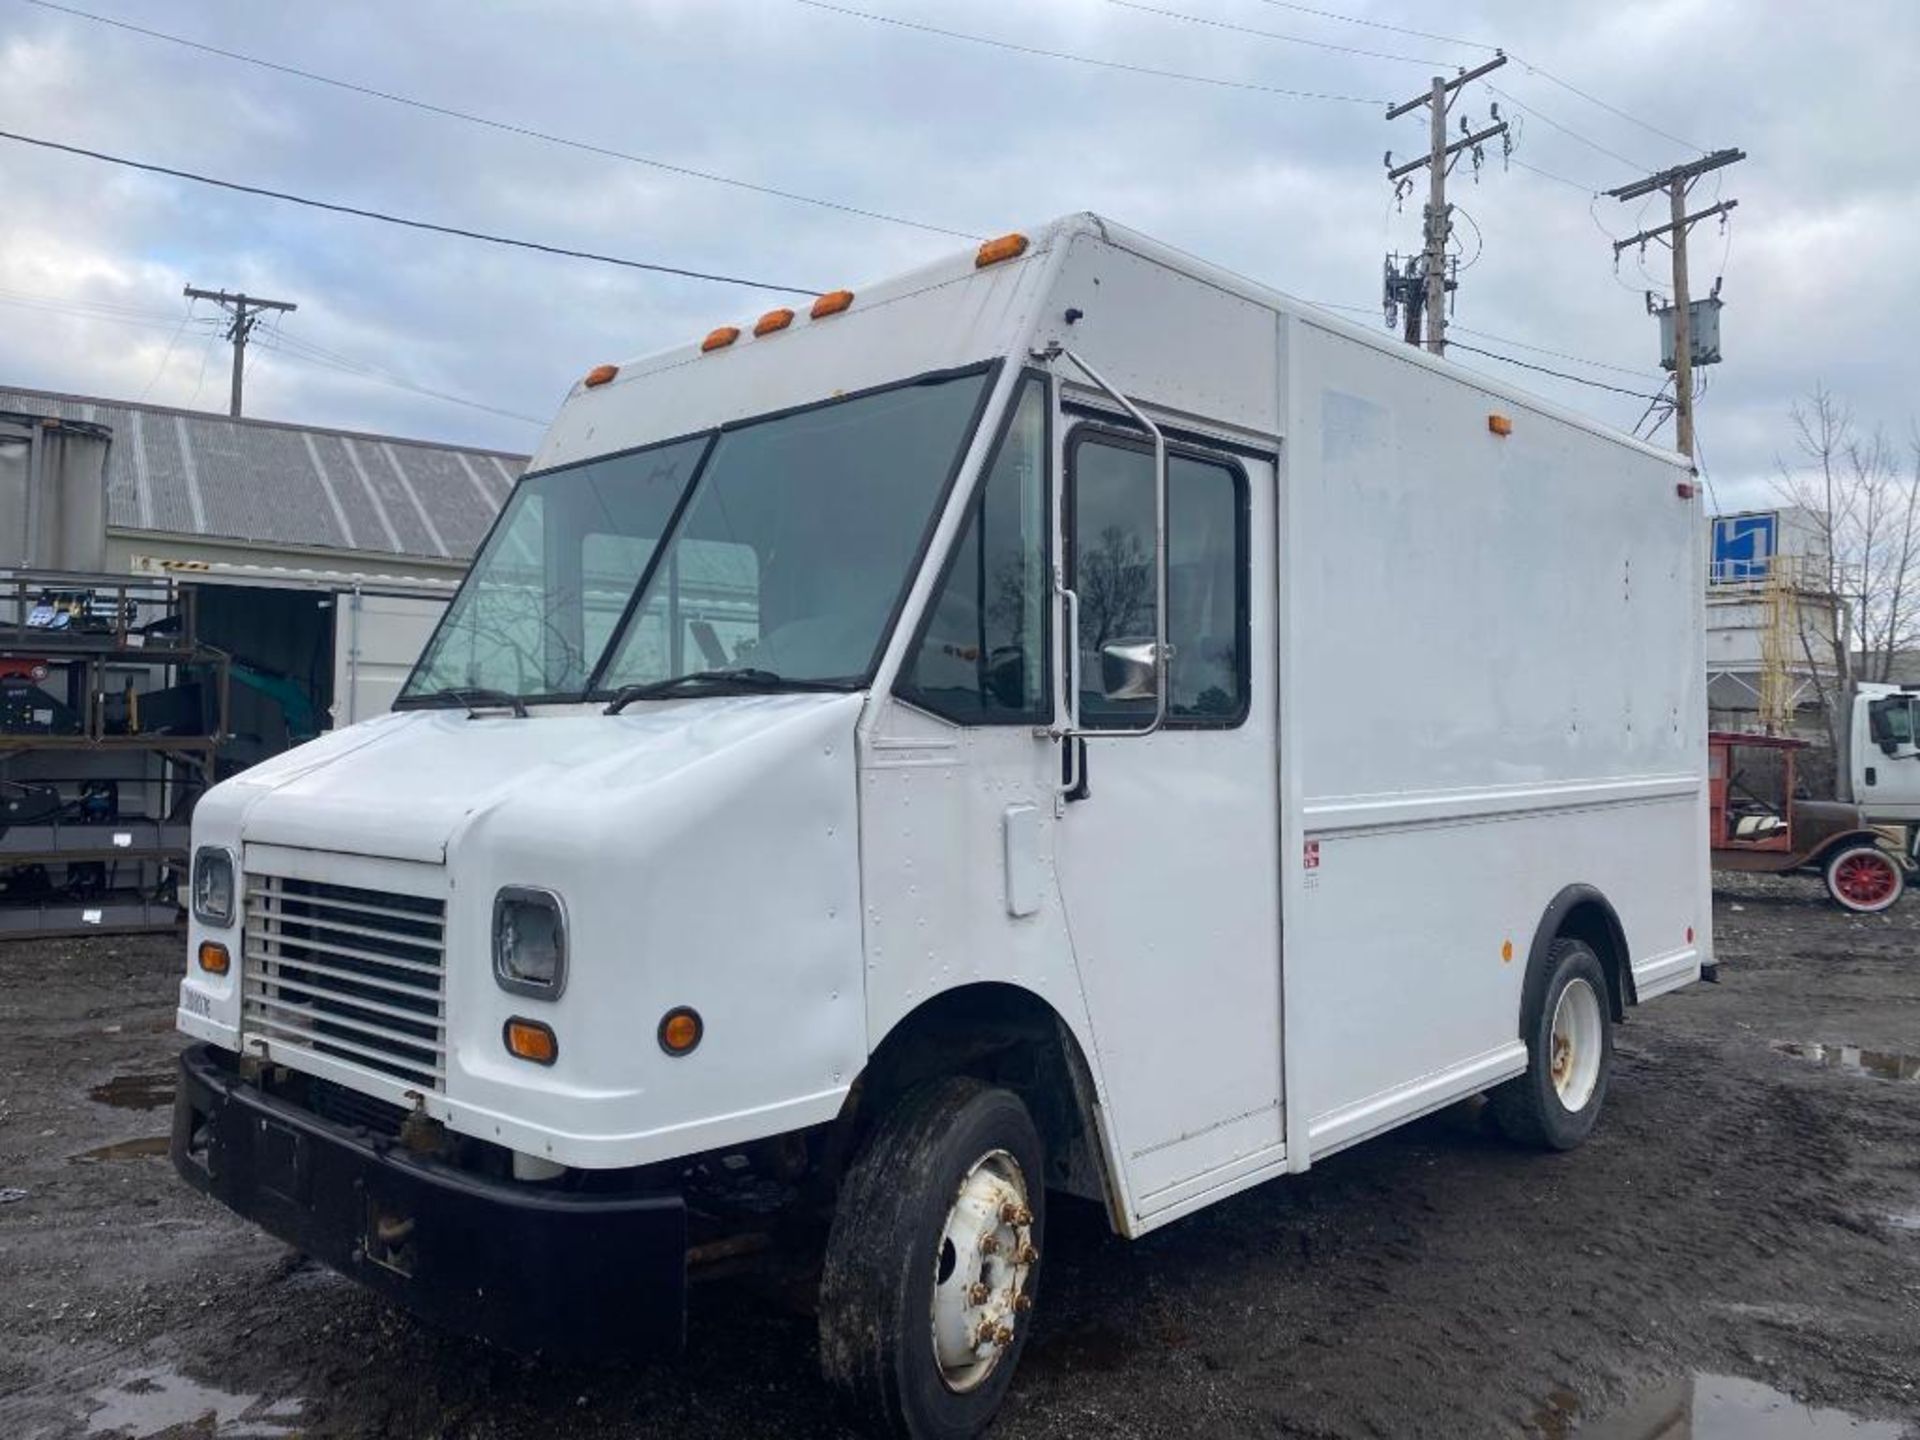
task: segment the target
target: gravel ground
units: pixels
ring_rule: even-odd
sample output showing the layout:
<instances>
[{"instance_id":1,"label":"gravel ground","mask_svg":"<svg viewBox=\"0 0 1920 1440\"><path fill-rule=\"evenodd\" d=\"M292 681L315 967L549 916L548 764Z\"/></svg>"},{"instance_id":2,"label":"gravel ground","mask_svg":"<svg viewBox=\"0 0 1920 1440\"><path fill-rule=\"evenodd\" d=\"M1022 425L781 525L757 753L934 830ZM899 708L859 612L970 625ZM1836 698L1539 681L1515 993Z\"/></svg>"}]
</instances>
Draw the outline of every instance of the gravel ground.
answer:
<instances>
[{"instance_id":1,"label":"gravel ground","mask_svg":"<svg viewBox=\"0 0 1920 1440\"><path fill-rule=\"evenodd\" d=\"M1920 894L1886 917L1849 918L1828 905L1813 881L1722 878L1716 906L1723 980L1647 1006L1621 1033L1615 1083L1599 1133L1579 1152L1547 1157L1510 1150L1464 1105L1127 1245L1090 1206L1055 1204L1041 1323L995 1437L1127 1436L1920 1435L1920 1060L1901 1069L1878 1056L1920 1056ZM587 1367L525 1362L430 1331L258 1233L176 1181L164 1156L178 945L165 940L97 940L0 945L0 1436L633 1437L841 1434L814 1372L814 1333L804 1286L754 1274L695 1287L689 1357L678 1366ZM1628 1411L1657 1411L1692 1382L1697 1430L1612 1429ZM1721 1402L1782 1407L1766 1421L1709 1431ZM1786 1053L1787 1043L1865 1047L1867 1056Z\"/></svg>"}]
</instances>

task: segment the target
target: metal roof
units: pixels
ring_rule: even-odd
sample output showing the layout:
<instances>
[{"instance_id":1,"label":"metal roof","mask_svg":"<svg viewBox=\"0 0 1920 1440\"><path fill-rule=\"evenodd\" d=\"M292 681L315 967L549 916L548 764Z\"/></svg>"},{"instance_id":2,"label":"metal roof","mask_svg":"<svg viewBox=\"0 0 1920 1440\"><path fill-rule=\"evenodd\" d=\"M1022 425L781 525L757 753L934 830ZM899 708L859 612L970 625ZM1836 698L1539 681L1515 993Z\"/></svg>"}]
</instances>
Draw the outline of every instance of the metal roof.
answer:
<instances>
[{"instance_id":1,"label":"metal roof","mask_svg":"<svg viewBox=\"0 0 1920 1440\"><path fill-rule=\"evenodd\" d=\"M471 558L528 458L524 455L40 391L0 387L0 411L101 423L114 432L107 465L108 526L118 529L462 561Z\"/></svg>"}]
</instances>

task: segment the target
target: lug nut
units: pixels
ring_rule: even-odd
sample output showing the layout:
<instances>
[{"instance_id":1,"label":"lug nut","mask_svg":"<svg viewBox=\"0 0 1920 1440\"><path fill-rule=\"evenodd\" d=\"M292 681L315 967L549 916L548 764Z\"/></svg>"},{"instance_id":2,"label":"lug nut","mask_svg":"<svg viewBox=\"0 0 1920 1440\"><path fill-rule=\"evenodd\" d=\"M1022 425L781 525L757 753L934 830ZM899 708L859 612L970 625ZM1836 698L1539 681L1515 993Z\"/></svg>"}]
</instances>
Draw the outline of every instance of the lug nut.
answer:
<instances>
[{"instance_id":1,"label":"lug nut","mask_svg":"<svg viewBox=\"0 0 1920 1440\"><path fill-rule=\"evenodd\" d=\"M968 1290L968 1303L976 1306L985 1304L991 1293L989 1287L983 1283L975 1283Z\"/></svg>"},{"instance_id":2,"label":"lug nut","mask_svg":"<svg viewBox=\"0 0 1920 1440\"><path fill-rule=\"evenodd\" d=\"M1034 1302L1030 1295L1022 1293L1015 1297L1014 1308L1017 1313L1024 1314L1031 1312Z\"/></svg>"},{"instance_id":3,"label":"lug nut","mask_svg":"<svg viewBox=\"0 0 1920 1440\"><path fill-rule=\"evenodd\" d=\"M1014 1337L1014 1332L1011 1326L1002 1325L994 1333L992 1338L995 1346L1004 1347L1010 1344Z\"/></svg>"},{"instance_id":4,"label":"lug nut","mask_svg":"<svg viewBox=\"0 0 1920 1440\"><path fill-rule=\"evenodd\" d=\"M1022 1226L1031 1224L1033 1218L1031 1210L1027 1206L1009 1200L1001 1206L999 1214L1002 1223L1014 1226Z\"/></svg>"},{"instance_id":5,"label":"lug nut","mask_svg":"<svg viewBox=\"0 0 1920 1440\"><path fill-rule=\"evenodd\" d=\"M1030 1244L1021 1246L1015 1257L1017 1263L1024 1266L1031 1266L1038 1262L1040 1256L1038 1250Z\"/></svg>"},{"instance_id":6,"label":"lug nut","mask_svg":"<svg viewBox=\"0 0 1920 1440\"><path fill-rule=\"evenodd\" d=\"M1000 1243L996 1235L989 1234L982 1239L979 1244L979 1252L984 1255L994 1255L1000 1252Z\"/></svg>"}]
</instances>

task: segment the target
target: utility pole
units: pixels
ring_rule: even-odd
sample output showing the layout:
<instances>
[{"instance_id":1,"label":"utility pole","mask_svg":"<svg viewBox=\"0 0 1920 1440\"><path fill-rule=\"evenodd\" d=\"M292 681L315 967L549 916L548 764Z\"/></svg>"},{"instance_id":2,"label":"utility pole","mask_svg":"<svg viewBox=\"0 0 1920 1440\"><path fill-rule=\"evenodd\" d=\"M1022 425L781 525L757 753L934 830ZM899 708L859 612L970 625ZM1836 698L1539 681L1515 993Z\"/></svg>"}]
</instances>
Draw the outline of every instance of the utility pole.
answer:
<instances>
[{"instance_id":1,"label":"utility pole","mask_svg":"<svg viewBox=\"0 0 1920 1440\"><path fill-rule=\"evenodd\" d=\"M1687 235L1693 224L1708 218L1725 215L1737 206L1738 200L1729 200L1690 214L1686 210L1688 192L1698 177L1747 158L1743 150L1722 149L1693 162L1670 168L1605 193L1624 203L1666 189L1670 199L1670 222L1614 243L1615 257L1628 247L1665 238L1672 254L1673 322L1676 436L1678 450L1690 459L1694 457L1693 370L1693 323L1688 272Z\"/></svg>"},{"instance_id":2,"label":"utility pole","mask_svg":"<svg viewBox=\"0 0 1920 1440\"><path fill-rule=\"evenodd\" d=\"M233 348L230 415L235 418L241 417L245 350L250 333L258 321L260 312L267 310L291 312L298 308L295 303L249 296L244 293L230 294L224 290L212 291L186 286L184 295L193 299L206 299L216 302L232 315L226 334Z\"/></svg>"},{"instance_id":3,"label":"utility pole","mask_svg":"<svg viewBox=\"0 0 1920 1440\"><path fill-rule=\"evenodd\" d=\"M1433 76L1428 92L1388 108L1387 117L1390 121L1426 105L1430 111L1430 149L1425 157L1393 167L1391 151L1387 154L1388 179L1397 185L1423 166L1429 169L1429 196L1424 212L1421 272L1424 287L1417 301L1424 312L1425 347L1436 356L1445 353L1445 299L1448 288L1446 247L1451 235L1451 209L1445 198L1447 173L1458 152L1473 151L1477 167L1480 146L1487 139L1508 134L1508 123L1498 120L1498 108L1494 107L1495 124L1448 144L1447 118L1453 92L1508 63L1502 52L1496 58L1449 81L1443 76ZM1418 343L1419 328L1410 317L1407 334L1411 343ZM1412 304L1415 297L1402 291L1406 303ZM1390 276L1389 301L1395 298Z\"/></svg>"}]
</instances>

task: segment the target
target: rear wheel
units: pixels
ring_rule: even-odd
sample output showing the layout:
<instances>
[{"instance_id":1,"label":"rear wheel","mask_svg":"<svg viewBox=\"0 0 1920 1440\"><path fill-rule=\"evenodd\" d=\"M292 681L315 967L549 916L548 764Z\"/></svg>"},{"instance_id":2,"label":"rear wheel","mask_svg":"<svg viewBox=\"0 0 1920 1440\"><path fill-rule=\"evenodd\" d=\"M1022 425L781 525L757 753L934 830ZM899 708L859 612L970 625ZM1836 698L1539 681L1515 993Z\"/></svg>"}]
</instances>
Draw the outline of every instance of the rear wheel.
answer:
<instances>
[{"instance_id":1,"label":"rear wheel","mask_svg":"<svg viewBox=\"0 0 1920 1440\"><path fill-rule=\"evenodd\" d=\"M1526 1017L1529 1060L1527 1072L1489 1092L1489 1106L1502 1131L1515 1142L1563 1151L1584 1142L1597 1122L1609 1084L1613 1055L1612 1025L1606 976L1597 956L1586 943L1564 937L1553 942L1544 963L1544 979Z\"/></svg>"},{"instance_id":2,"label":"rear wheel","mask_svg":"<svg viewBox=\"0 0 1920 1440\"><path fill-rule=\"evenodd\" d=\"M833 1221L821 1288L819 1315L822 1370L866 1423L881 1433L923 1440L966 1440L987 1427L1007 1390L1030 1328L1044 1219L1041 1142L1024 1104L1012 1093L966 1077L948 1077L912 1090L880 1119L844 1180Z\"/></svg>"},{"instance_id":3,"label":"rear wheel","mask_svg":"<svg viewBox=\"0 0 1920 1440\"><path fill-rule=\"evenodd\" d=\"M1904 873L1894 857L1875 845L1861 844L1841 850L1829 860L1823 873L1830 896L1842 907L1856 913L1877 913L1891 907L1900 897L1904 888Z\"/></svg>"}]
</instances>

